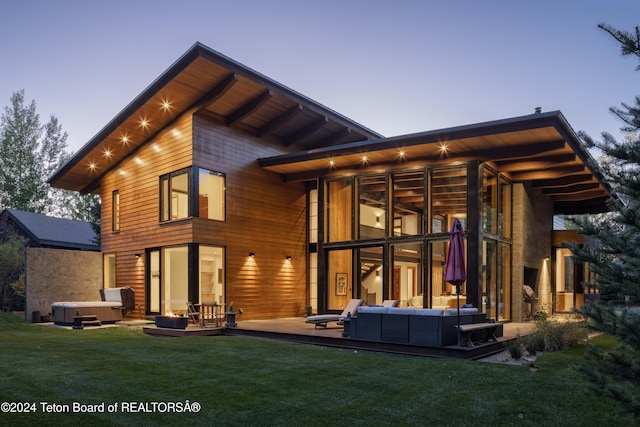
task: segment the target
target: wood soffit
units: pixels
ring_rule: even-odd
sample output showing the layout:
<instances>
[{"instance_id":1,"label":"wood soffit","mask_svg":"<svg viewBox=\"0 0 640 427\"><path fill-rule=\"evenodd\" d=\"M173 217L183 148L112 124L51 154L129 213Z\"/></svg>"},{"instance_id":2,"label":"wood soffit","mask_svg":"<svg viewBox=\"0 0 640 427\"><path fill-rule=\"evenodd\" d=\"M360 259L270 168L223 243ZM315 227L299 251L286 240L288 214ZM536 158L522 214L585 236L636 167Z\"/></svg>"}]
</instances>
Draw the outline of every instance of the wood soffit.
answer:
<instances>
[{"instance_id":1,"label":"wood soffit","mask_svg":"<svg viewBox=\"0 0 640 427\"><path fill-rule=\"evenodd\" d=\"M258 160L263 168L283 175L286 181L306 180L324 176L416 166L432 163L450 163L478 160L490 163L492 167L516 182L530 182L554 200L558 213L573 213L603 211L609 192L595 164L560 112L542 113L485 123L387 138L201 44L197 43L117 115L49 179L51 186L89 193L98 187L101 177L184 114L201 114L260 137L270 137L281 142L283 147L292 147L299 152Z\"/></svg>"},{"instance_id":2,"label":"wood soffit","mask_svg":"<svg viewBox=\"0 0 640 427\"><path fill-rule=\"evenodd\" d=\"M192 48L188 51L126 107L59 170L49 180L51 186L84 192L89 192L97 188L101 177L183 114L202 114L218 120L221 124L238 128L257 136L269 136L282 142L283 147L291 146L301 149L375 139L381 135L213 50L197 42Z\"/></svg>"},{"instance_id":3,"label":"wood soffit","mask_svg":"<svg viewBox=\"0 0 640 427\"><path fill-rule=\"evenodd\" d=\"M396 169L420 168L427 164L452 164L478 160L515 182L526 182L540 190L554 201L556 212L569 214L605 211L610 190L594 161L559 111L555 111L478 124L324 148L258 160L263 168L282 174L287 182L313 179L321 176L328 177Z\"/></svg>"}]
</instances>

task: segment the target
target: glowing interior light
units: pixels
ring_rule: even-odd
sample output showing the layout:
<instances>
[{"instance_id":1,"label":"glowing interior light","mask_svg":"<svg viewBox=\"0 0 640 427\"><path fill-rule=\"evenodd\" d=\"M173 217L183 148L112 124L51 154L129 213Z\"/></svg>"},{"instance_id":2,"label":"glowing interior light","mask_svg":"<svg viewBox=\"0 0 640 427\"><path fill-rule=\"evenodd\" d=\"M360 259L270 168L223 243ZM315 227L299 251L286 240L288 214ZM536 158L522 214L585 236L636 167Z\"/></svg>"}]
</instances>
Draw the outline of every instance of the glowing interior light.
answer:
<instances>
[{"instance_id":1,"label":"glowing interior light","mask_svg":"<svg viewBox=\"0 0 640 427\"><path fill-rule=\"evenodd\" d=\"M104 152L105 157L110 158L112 154L111 150L110 149L106 149Z\"/></svg>"},{"instance_id":2,"label":"glowing interior light","mask_svg":"<svg viewBox=\"0 0 640 427\"><path fill-rule=\"evenodd\" d=\"M406 153L404 149L400 149L399 152L399 158L404 159L406 157Z\"/></svg>"},{"instance_id":3,"label":"glowing interior light","mask_svg":"<svg viewBox=\"0 0 640 427\"><path fill-rule=\"evenodd\" d=\"M446 153L448 150L447 144L443 142L443 143L440 144L440 148L439 148L442 153Z\"/></svg>"},{"instance_id":4,"label":"glowing interior light","mask_svg":"<svg viewBox=\"0 0 640 427\"><path fill-rule=\"evenodd\" d=\"M146 119L141 119L140 124L142 127L146 128L149 124L148 120Z\"/></svg>"},{"instance_id":5,"label":"glowing interior light","mask_svg":"<svg viewBox=\"0 0 640 427\"><path fill-rule=\"evenodd\" d=\"M363 154L361 158L361 160L364 164L365 163L368 161L368 158L366 154Z\"/></svg>"},{"instance_id":6,"label":"glowing interior light","mask_svg":"<svg viewBox=\"0 0 640 427\"><path fill-rule=\"evenodd\" d=\"M92 171L96 169L96 164L93 162L92 161L89 165L89 167Z\"/></svg>"},{"instance_id":7,"label":"glowing interior light","mask_svg":"<svg viewBox=\"0 0 640 427\"><path fill-rule=\"evenodd\" d=\"M163 100L162 103L162 108L165 110L169 110L171 107L171 105L169 101L167 100Z\"/></svg>"},{"instance_id":8,"label":"glowing interior light","mask_svg":"<svg viewBox=\"0 0 640 427\"><path fill-rule=\"evenodd\" d=\"M335 162L332 158L330 161L329 159L329 165L330 167L334 167L335 166Z\"/></svg>"},{"instance_id":9,"label":"glowing interior light","mask_svg":"<svg viewBox=\"0 0 640 427\"><path fill-rule=\"evenodd\" d=\"M129 137L127 135L123 135L121 138L121 140L123 144L127 144L129 141Z\"/></svg>"}]
</instances>

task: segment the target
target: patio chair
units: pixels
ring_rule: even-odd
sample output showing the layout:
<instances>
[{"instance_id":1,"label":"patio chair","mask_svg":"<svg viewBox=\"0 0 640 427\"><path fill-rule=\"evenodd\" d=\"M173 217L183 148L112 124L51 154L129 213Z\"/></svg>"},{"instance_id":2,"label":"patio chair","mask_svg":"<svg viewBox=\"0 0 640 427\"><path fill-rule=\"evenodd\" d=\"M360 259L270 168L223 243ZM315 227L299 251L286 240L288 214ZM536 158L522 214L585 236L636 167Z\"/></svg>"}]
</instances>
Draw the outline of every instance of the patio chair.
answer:
<instances>
[{"instance_id":1,"label":"patio chair","mask_svg":"<svg viewBox=\"0 0 640 427\"><path fill-rule=\"evenodd\" d=\"M188 302L187 303L187 313L188 319L189 321L194 323L195 324L199 324L201 320L200 319L200 313L196 308L194 304L190 301Z\"/></svg>"},{"instance_id":2,"label":"patio chair","mask_svg":"<svg viewBox=\"0 0 640 427\"><path fill-rule=\"evenodd\" d=\"M326 328L328 322L337 322L340 324L343 319L350 315L352 316L355 315L358 309L363 301L360 299L352 299L348 304L342 313L338 314L326 314L311 316L310 315L304 323L309 323L314 324L316 329L319 326Z\"/></svg>"}]
</instances>

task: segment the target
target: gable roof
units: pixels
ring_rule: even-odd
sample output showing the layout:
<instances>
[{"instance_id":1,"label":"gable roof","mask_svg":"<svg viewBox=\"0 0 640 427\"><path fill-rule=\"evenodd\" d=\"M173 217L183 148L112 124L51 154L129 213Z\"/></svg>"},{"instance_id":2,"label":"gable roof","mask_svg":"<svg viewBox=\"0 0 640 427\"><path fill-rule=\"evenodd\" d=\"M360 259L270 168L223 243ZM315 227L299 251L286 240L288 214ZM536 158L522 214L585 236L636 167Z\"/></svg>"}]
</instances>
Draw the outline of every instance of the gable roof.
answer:
<instances>
[{"instance_id":1,"label":"gable roof","mask_svg":"<svg viewBox=\"0 0 640 427\"><path fill-rule=\"evenodd\" d=\"M24 236L31 240L31 245L35 245L45 247L99 251L100 247L94 243L96 235L92 228L90 223L82 221L53 217L45 215L13 209L5 209L6 214Z\"/></svg>"},{"instance_id":2,"label":"gable roof","mask_svg":"<svg viewBox=\"0 0 640 427\"><path fill-rule=\"evenodd\" d=\"M232 126L259 136L268 136L280 141L283 146L295 146L301 149L307 149L380 138L379 134L301 94L199 43L195 44L117 115L48 180L55 187L85 192L90 192L96 188L102 176L182 114L188 112L209 116L228 126Z\"/></svg>"},{"instance_id":3,"label":"gable roof","mask_svg":"<svg viewBox=\"0 0 640 427\"><path fill-rule=\"evenodd\" d=\"M559 110L499 120L348 144L259 159L259 163L263 168L282 174L287 181L306 180L322 176L343 175L365 170L387 169L401 166L405 168L438 162L444 164L459 161L480 160L515 182L529 182L553 200L556 214L570 214L603 212L607 210L607 202L611 191L596 163Z\"/></svg>"}]
</instances>

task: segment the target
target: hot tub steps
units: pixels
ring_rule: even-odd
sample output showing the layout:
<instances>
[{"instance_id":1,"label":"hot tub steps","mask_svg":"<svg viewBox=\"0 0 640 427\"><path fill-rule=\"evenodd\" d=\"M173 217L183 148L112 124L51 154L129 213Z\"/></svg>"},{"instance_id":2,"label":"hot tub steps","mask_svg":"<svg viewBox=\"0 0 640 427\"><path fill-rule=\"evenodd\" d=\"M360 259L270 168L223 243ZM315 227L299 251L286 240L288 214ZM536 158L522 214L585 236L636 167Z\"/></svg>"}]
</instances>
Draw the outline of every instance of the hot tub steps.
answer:
<instances>
[{"instance_id":1,"label":"hot tub steps","mask_svg":"<svg viewBox=\"0 0 640 427\"><path fill-rule=\"evenodd\" d=\"M81 315L79 316L74 316L74 320L73 329L82 329L85 327L98 327L103 325L96 315Z\"/></svg>"}]
</instances>

